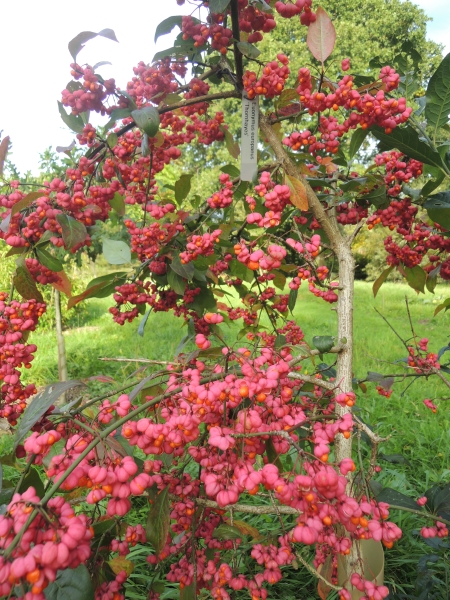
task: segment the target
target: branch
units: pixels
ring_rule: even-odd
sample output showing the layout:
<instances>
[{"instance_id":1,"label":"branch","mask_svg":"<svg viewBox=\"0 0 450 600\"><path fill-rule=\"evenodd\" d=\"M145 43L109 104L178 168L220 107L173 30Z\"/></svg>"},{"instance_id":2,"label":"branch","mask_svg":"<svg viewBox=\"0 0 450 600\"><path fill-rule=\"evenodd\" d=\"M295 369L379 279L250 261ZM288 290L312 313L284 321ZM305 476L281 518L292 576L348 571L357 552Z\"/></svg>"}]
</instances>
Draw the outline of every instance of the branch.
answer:
<instances>
[{"instance_id":1,"label":"branch","mask_svg":"<svg viewBox=\"0 0 450 600\"><path fill-rule=\"evenodd\" d=\"M258 515L265 514L286 514L299 515L300 511L289 506L279 505L276 510L271 506L244 505L244 504L237 503L229 506L235 511L239 512ZM204 499L196 499L196 503L201 506L204 506L208 508L214 508L223 510L227 510L220 506L215 501Z\"/></svg>"},{"instance_id":2,"label":"branch","mask_svg":"<svg viewBox=\"0 0 450 600\"><path fill-rule=\"evenodd\" d=\"M357 428L364 432L370 439L372 443L377 444L388 441L392 436L384 437L384 438L379 436L374 432L354 414L351 416L356 423Z\"/></svg>"},{"instance_id":3,"label":"branch","mask_svg":"<svg viewBox=\"0 0 450 600\"><path fill-rule=\"evenodd\" d=\"M181 108L202 102L208 102L220 99L233 98L240 98L240 94L235 90L226 91L188 99L169 105L163 106L157 109L159 114L163 114ZM135 127L136 123L134 121L122 127L117 133L117 136L120 137ZM106 146L106 142L101 142L93 151L89 158L91 160Z\"/></svg>"},{"instance_id":4,"label":"branch","mask_svg":"<svg viewBox=\"0 0 450 600\"><path fill-rule=\"evenodd\" d=\"M294 379L298 379L305 382L313 384L328 390L332 390L336 389L337 385L335 382L331 382L311 376L304 375L300 373L292 372L288 374L288 377Z\"/></svg>"},{"instance_id":5,"label":"branch","mask_svg":"<svg viewBox=\"0 0 450 600\"><path fill-rule=\"evenodd\" d=\"M323 229L329 240L334 251L339 246L343 244L344 240L336 224L330 221L322 204L302 173L290 158L283 147L281 142L274 131L270 121L266 116L261 114L260 117L260 128L274 152L278 160L283 166L287 174L301 181L305 188L308 201L309 208Z\"/></svg>"},{"instance_id":6,"label":"branch","mask_svg":"<svg viewBox=\"0 0 450 600\"><path fill-rule=\"evenodd\" d=\"M228 90L230 91L219 92L215 93L188 99L170 105L164 106L158 109L159 114L163 114L174 110L202 102L210 102L215 100L231 98L241 98L240 94L235 90ZM118 132L117 136L120 136L120 132ZM132 126L135 126L134 122Z\"/></svg>"},{"instance_id":7,"label":"branch","mask_svg":"<svg viewBox=\"0 0 450 600\"><path fill-rule=\"evenodd\" d=\"M290 367L294 366L300 362L312 356L316 356L323 353L316 349L308 350L308 355L301 355L293 358L288 363ZM345 349L345 344L339 344L333 347L326 353L334 353L338 354Z\"/></svg>"},{"instance_id":8,"label":"branch","mask_svg":"<svg viewBox=\"0 0 450 600\"><path fill-rule=\"evenodd\" d=\"M243 57L237 45L240 41L239 13L238 0L231 0L231 12L232 30L234 41L233 47L236 72L237 85L240 90L243 86Z\"/></svg>"},{"instance_id":9,"label":"branch","mask_svg":"<svg viewBox=\"0 0 450 600\"><path fill-rule=\"evenodd\" d=\"M297 553L296 556L300 561L305 568L309 571L317 578L325 583L329 587L334 590L341 591L342 587L337 586L333 584L320 574L320 572L307 562L300 553Z\"/></svg>"},{"instance_id":10,"label":"branch","mask_svg":"<svg viewBox=\"0 0 450 600\"><path fill-rule=\"evenodd\" d=\"M131 359L133 358L118 357L116 358L102 357L97 360L104 361L122 362L145 363L151 364L166 365L173 364L173 362L165 361L154 360L141 358Z\"/></svg>"},{"instance_id":11,"label":"branch","mask_svg":"<svg viewBox=\"0 0 450 600\"><path fill-rule=\"evenodd\" d=\"M432 520L441 522L447 525L450 525L450 520L445 519L439 516L416 509L390 504L389 505L389 509L393 509L398 510L409 512L423 517L432 519Z\"/></svg>"}]
</instances>

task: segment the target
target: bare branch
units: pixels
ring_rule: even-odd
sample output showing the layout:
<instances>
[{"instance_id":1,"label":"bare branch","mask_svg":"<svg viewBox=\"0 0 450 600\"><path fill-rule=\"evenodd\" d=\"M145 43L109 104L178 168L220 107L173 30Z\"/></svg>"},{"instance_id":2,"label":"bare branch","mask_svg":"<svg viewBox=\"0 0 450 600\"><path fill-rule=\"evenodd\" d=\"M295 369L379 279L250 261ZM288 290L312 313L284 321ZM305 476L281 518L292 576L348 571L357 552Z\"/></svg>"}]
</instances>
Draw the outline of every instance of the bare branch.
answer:
<instances>
[{"instance_id":1,"label":"bare branch","mask_svg":"<svg viewBox=\"0 0 450 600\"><path fill-rule=\"evenodd\" d=\"M246 505L238 503L232 505L232 509L237 512L260 515L261 514L286 514L299 515L300 513L297 509L287 506L281 505L275 510L273 506L255 505ZM198 505L210 508L223 509L215 501L200 498L195 501Z\"/></svg>"}]
</instances>

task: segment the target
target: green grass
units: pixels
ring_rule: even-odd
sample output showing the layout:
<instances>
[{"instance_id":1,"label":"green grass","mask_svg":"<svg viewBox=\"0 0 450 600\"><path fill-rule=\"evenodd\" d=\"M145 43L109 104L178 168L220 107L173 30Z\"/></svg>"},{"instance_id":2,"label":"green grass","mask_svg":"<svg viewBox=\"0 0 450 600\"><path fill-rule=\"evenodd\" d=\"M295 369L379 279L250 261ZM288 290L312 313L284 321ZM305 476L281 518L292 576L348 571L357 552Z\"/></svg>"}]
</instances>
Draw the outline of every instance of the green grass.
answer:
<instances>
[{"instance_id":1,"label":"green grass","mask_svg":"<svg viewBox=\"0 0 450 600\"><path fill-rule=\"evenodd\" d=\"M367 393L358 392L358 404L363 419L374 427L379 434L393 436L379 449L386 454L402 453L406 460L405 464L381 463L384 469L376 478L386 487L392 487L414 498L420 497L431 485L450 482L450 411L446 410L445 398L450 396L450 392L436 376L427 381L423 377L409 386L412 380L408 379L394 387L394 394L388 399L377 394L372 383L367 384ZM400 372L402 367L396 361L406 356L406 351L400 340L375 310L381 313L404 340L412 337L406 310L405 295L408 299L415 331L418 336L430 338L430 350L436 352L449 342L450 313L442 312L434 318L435 307L450 295L448 287L438 286L434 294L418 295L408 286L385 283L374 300L370 284L357 281L355 293L355 345L354 376L363 379L369 370L384 373ZM100 362L99 357L147 358L157 360L170 360L186 330L182 320L166 313L150 314L143 338L136 334L140 319L121 327L114 323L107 310L111 303L111 299L87 301L87 309L80 317L79 326L65 333L70 378L77 379L101 374L111 376L119 385L139 367L140 363ZM411 533L422 526L421 521L412 514L395 512L393 518L404 529L404 538L386 553L386 581L393 585L398 594L392 596L399 599L420 598L414 591L418 561L422 555L434 552ZM300 292L294 314L296 322L301 326L309 344L315 335L334 335L336 331L336 313L333 307L314 297L304 287ZM32 369L25 374L40 387L57 379L57 355L53 334L36 332L29 339L39 347ZM301 567L298 572L289 568L289 576L270 597L288 599L293 592L305 599L317 597L313 580ZM437 399L438 413L434 414L423 405L423 398ZM236 323L230 328L223 328L227 341L234 340L240 325ZM422 596L422 598L444 598L440 587L436 595ZM439 563L438 574L449 564ZM327 355L325 360L331 363L335 355ZM437 575L438 580L443 582L443 575Z\"/></svg>"}]
</instances>

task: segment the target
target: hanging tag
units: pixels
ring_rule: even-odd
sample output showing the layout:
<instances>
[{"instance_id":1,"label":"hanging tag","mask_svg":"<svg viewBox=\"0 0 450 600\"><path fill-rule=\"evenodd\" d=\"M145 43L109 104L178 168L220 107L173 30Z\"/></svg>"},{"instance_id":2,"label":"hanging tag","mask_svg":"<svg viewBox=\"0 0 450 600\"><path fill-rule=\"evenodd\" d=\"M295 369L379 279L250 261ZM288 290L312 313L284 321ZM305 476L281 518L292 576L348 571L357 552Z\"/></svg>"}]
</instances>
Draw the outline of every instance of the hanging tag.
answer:
<instances>
[{"instance_id":1,"label":"hanging tag","mask_svg":"<svg viewBox=\"0 0 450 600\"><path fill-rule=\"evenodd\" d=\"M242 121L241 144L241 169L240 176L242 181L253 181L257 174L258 126L259 128L259 108L258 95L255 99L250 100L243 96L242 103Z\"/></svg>"}]
</instances>

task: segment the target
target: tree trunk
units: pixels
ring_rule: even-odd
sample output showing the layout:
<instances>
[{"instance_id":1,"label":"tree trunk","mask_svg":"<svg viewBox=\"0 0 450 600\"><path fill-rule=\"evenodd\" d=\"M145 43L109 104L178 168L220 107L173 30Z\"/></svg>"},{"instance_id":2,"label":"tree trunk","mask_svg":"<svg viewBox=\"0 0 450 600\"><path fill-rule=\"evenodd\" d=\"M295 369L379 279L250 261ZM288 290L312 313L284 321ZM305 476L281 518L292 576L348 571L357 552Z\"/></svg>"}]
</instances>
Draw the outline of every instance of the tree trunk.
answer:
<instances>
[{"instance_id":1,"label":"tree trunk","mask_svg":"<svg viewBox=\"0 0 450 600\"><path fill-rule=\"evenodd\" d=\"M338 260L339 270L338 274L339 282L339 288L337 308L337 337L336 344L342 346L337 359L337 372L336 383L338 387L339 393L352 391L353 368L353 315L354 293L354 270L355 264L351 249L351 238L343 235L333 214L326 210L297 166L289 157L272 127L268 118L261 114L260 121L261 131L274 152L278 161L288 175L299 180L305 186L309 209L320 224ZM346 587L350 587L350 574L357 572L362 574L363 570L359 542L354 539L350 554L343 557L342 563L345 574ZM335 440L335 462L339 463L345 458L352 458L352 438L346 439L342 434L338 434ZM348 407L342 407L337 404L335 413L340 417L352 410ZM352 488L352 477L350 472L347 477L347 494L351 496Z\"/></svg>"},{"instance_id":2,"label":"tree trunk","mask_svg":"<svg viewBox=\"0 0 450 600\"><path fill-rule=\"evenodd\" d=\"M58 373L60 382L67 381L68 379L67 364L67 360L65 344L62 328L61 301L60 293L57 289L55 292L55 319L57 343L58 359Z\"/></svg>"}]
</instances>

